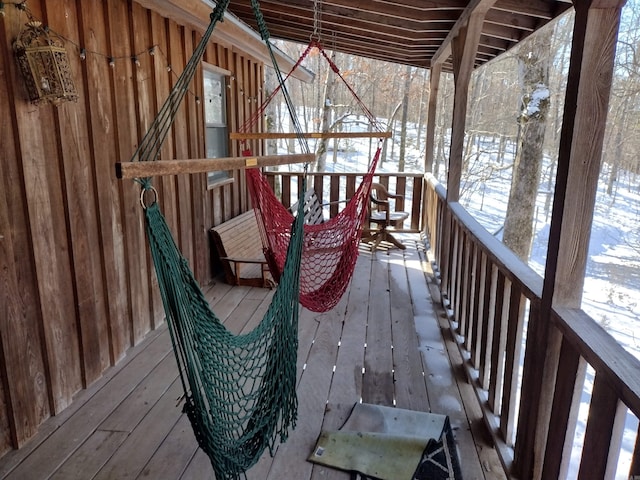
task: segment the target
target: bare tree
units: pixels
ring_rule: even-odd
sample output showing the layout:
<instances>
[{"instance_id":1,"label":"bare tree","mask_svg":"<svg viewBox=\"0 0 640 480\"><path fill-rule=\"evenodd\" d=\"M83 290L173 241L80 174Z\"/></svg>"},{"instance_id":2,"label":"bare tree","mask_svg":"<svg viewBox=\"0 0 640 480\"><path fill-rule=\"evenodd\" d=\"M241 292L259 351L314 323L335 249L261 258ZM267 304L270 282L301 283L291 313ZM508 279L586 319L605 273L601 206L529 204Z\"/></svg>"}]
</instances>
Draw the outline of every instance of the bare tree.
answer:
<instances>
[{"instance_id":1,"label":"bare tree","mask_svg":"<svg viewBox=\"0 0 640 480\"><path fill-rule=\"evenodd\" d=\"M404 172L405 168L405 160L407 137L407 128L409 105L410 91L412 76L412 69L411 65L407 65L405 71L404 92L402 102L401 128L400 141L400 146L398 170L400 172Z\"/></svg>"},{"instance_id":2,"label":"bare tree","mask_svg":"<svg viewBox=\"0 0 640 480\"><path fill-rule=\"evenodd\" d=\"M323 93L321 97L321 123L320 132L325 133L330 132L332 108L332 102L334 98L334 93L336 80L336 76L330 68L327 68L324 78L323 89ZM322 138L318 143L316 149L316 161L315 170L319 172L325 171L326 165L326 158L328 146L328 142L326 138ZM330 54L331 61L335 61L335 51Z\"/></svg>"},{"instance_id":3,"label":"bare tree","mask_svg":"<svg viewBox=\"0 0 640 480\"><path fill-rule=\"evenodd\" d=\"M504 228L503 242L517 255L526 262L529 256L533 231L533 219L543 157L543 149L547 115L549 104L549 70L550 36L543 33L531 36L529 41L519 49L517 56L522 78L522 93L521 112L518 120L520 129Z\"/></svg>"}]
</instances>

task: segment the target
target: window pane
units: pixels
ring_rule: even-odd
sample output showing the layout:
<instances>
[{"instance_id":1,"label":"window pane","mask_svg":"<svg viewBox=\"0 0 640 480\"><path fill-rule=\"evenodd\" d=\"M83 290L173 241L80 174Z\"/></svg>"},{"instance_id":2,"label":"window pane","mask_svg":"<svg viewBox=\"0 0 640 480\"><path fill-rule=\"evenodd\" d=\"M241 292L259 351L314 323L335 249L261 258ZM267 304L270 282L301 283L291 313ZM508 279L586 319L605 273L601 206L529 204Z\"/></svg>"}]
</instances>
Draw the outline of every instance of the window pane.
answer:
<instances>
[{"instance_id":1,"label":"window pane","mask_svg":"<svg viewBox=\"0 0 640 480\"><path fill-rule=\"evenodd\" d=\"M226 125L224 107L224 83L222 77L220 76L205 72L204 85L205 109L205 123L207 124Z\"/></svg>"},{"instance_id":2,"label":"window pane","mask_svg":"<svg viewBox=\"0 0 640 480\"><path fill-rule=\"evenodd\" d=\"M225 81L223 75L204 69L204 104L205 136L206 158L217 158L228 157L228 136L226 124ZM208 185L211 187L220 182L226 181L231 178L229 171L219 171L213 171L208 173Z\"/></svg>"},{"instance_id":3,"label":"window pane","mask_svg":"<svg viewBox=\"0 0 640 480\"><path fill-rule=\"evenodd\" d=\"M206 157L209 158L227 157L227 131L226 127L208 127L205 129L206 137L206 144L207 152Z\"/></svg>"}]
</instances>

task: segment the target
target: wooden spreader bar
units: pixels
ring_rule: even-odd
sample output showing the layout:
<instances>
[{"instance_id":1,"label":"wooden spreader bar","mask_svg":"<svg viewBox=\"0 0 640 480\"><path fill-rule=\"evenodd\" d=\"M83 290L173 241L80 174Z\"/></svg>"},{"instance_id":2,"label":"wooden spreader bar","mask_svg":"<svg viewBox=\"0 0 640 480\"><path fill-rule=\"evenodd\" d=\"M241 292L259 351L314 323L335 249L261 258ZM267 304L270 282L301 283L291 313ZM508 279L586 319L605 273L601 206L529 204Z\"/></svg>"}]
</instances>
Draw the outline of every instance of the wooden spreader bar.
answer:
<instances>
[{"instance_id":1,"label":"wooden spreader bar","mask_svg":"<svg viewBox=\"0 0 640 480\"><path fill-rule=\"evenodd\" d=\"M255 157L230 157L206 159L196 159L124 162L116 163L116 176L121 179L128 178L142 178L167 175L189 174L246 168L271 166L298 163L310 163L315 161L315 154L293 154L289 155L271 155Z\"/></svg>"},{"instance_id":2,"label":"wooden spreader bar","mask_svg":"<svg viewBox=\"0 0 640 480\"><path fill-rule=\"evenodd\" d=\"M306 132L301 135L305 138L383 138L391 138L391 132L386 131L384 132L328 132L324 133L316 132ZM298 138L297 133L283 133L275 132L251 133L231 132L229 136L233 140L253 140L276 139L289 139Z\"/></svg>"}]
</instances>

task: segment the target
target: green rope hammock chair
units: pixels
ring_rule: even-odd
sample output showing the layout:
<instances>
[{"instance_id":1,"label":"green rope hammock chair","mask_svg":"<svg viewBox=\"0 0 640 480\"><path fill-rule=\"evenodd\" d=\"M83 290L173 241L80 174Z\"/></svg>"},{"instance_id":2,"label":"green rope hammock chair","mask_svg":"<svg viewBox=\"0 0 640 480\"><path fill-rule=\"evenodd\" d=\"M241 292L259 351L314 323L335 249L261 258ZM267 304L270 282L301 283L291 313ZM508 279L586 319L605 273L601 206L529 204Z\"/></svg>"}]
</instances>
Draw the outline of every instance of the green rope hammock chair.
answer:
<instances>
[{"instance_id":1,"label":"green rope hammock chair","mask_svg":"<svg viewBox=\"0 0 640 480\"><path fill-rule=\"evenodd\" d=\"M277 440L286 441L289 428L295 427L297 410L296 375L300 266L303 235L303 202L299 202L300 211L291 231L291 239L284 271L267 312L257 327L248 334L235 335L227 330L211 309L185 259L180 252L159 207L157 194L149 178L135 179L142 185L141 202L144 208L149 245L157 276L173 347L185 395L185 409L199 445L209 455L217 480L241 478L268 447L271 453ZM177 110L195 73L216 23L221 20L229 1L219 1L211 15L211 22L185 68L134 154L132 161L155 160L174 119Z\"/></svg>"}]
</instances>

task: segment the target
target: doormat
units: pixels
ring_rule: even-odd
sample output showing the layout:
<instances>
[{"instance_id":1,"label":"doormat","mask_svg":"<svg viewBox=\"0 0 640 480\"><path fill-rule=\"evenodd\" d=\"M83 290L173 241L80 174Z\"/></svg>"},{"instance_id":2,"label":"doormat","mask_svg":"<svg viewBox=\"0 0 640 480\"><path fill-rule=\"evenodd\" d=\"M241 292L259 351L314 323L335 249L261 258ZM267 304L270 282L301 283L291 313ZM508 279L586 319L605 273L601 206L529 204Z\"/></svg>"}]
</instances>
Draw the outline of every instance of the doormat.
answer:
<instances>
[{"instance_id":1,"label":"doormat","mask_svg":"<svg viewBox=\"0 0 640 480\"><path fill-rule=\"evenodd\" d=\"M309 461L331 467L358 473L358 478L374 480L462 480L455 443L448 416L388 407L358 403L354 407L349 417L339 431L323 431L318 439Z\"/></svg>"}]
</instances>

